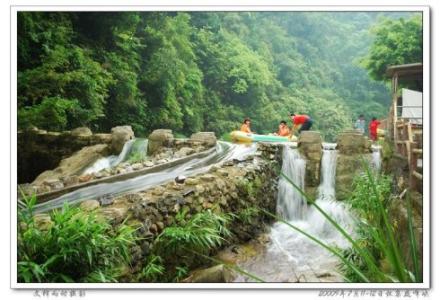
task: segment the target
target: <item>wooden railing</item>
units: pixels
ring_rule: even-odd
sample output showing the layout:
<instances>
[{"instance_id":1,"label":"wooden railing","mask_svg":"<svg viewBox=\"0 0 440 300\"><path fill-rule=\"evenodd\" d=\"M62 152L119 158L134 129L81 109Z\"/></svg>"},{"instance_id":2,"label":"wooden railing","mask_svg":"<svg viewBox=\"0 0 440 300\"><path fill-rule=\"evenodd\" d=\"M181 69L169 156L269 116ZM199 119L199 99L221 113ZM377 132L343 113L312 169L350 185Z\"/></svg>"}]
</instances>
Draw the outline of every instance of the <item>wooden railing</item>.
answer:
<instances>
[{"instance_id":1,"label":"wooden railing","mask_svg":"<svg viewBox=\"0 0 440 300\"><path fill-rule=\"evenodd\" d=\"M422 182L423 178L422 164L420 163L423 159L423 126L418 124L413 124L403 119L398 119L394 126L395 130L394 134L395 140L395 147L397 154L407 159L409 168L409 174L410 186L414 189L418 187L420 182Z\"/></svg>"}]
</instances>

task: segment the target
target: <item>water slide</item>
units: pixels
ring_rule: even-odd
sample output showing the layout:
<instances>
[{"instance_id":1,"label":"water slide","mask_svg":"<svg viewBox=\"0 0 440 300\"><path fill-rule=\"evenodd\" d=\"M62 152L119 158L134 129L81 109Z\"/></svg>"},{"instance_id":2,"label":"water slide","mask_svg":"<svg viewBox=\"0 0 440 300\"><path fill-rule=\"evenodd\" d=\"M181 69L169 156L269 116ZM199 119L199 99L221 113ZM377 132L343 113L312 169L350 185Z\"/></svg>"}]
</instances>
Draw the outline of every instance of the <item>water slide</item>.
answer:
<instances>
[{"instance_id":1,"label":"water slide","mask_svg":"<svg viewBox=\"0 0 440 300\"><path fill-rule=\"evenodd\" d=\"M235 144L219 141L214 152L202 158L196 158L175 166L153 173L143 175L128 179L110 183L103 183L85 187L63 195L55 199L36 205L35 212L43 212L62 207L65 202L72 204L76 204L89 199L98 199L102 197L113 197L130 192L135 192L147 189L154 186L159 185L172 180L179 175L187 176L191 176L205 172L214 165L218 165L226 161L235 159L242 160L247 156L255 152L257 147L256 144L248 145L243 145Z\"/></svg>"}]
</instances>

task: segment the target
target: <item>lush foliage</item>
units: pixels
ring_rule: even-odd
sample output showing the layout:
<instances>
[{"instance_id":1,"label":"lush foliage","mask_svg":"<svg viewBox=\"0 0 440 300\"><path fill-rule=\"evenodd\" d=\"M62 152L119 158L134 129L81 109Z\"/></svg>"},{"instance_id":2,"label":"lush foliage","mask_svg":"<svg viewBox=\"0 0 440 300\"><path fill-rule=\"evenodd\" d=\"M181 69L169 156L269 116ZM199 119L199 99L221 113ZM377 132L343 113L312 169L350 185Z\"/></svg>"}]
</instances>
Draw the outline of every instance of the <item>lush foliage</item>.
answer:
<instances>
[{"instance_id":1,"label":"lush foliage","mask_svg":"<svg viewBox=\"0 0 440 300\"><path fill-rule=\"evenodd\" d=\"M423 46L422 23L422 18L419 14L407 19L401 18L397 20L388 19L384 19L378 24L371 29L374 36L374 41L367 56L362 60L362 64L368 71L371 77L377 80L386 80L385 71L388 66L415 63L419 63L423 61Z\"/></svg>"},{"instance_id":2,"label":"lush foliage","mask_svg":"<svg viewBox=\"0 0 440 300\"><path fill-rule=\"evenodd\" d=\"M178 256L189 251L187 249L202 253L207 250L221 246L224 240L224 237L230 234L226 226L229 221L228 216L215 214L208 210L197 214L193 216L188 220L182 217L177 219L177 225L165 228L164 231L156 238L155 246L159 253L167 254L174 256Z\"/></svg>"},{"instance_id":3,"label":"lush foliage","mask_svg":"<svg viewBox=\"0 0 440 300\"><path fill-rule=\"evenodd\" d=\"M194 12L190 13L160 12L19 12L18 20L18 122L21 129L32 125L51 130L65 130L81 125L88 125L95 131L107 131L114 125L131 124L137 135L145 134L156 128L170 128L186 135L199 130L215 131L218 136L237 128L245 117L252 117L252 130L262 133L274 132L280 120L288 118L289 112L307 113L315 119L314 129L321 130L326 139L332 139L342 129L350 128L353 120L362 112L366 117L386 115L388 95L384 84L371 80L364 69L358 65L359 58L365 55L372 40L367 30L378 21L381 13L267 12ZM383 21L377 30L381 36L387 32L386 25L409 33L418 21L414 18L397 24L392 21ZM375 48L381 41L376 40L369 60L377 60ZM410 39L400 49L413 49ZM397 14L387 13L393 19Z\"/></svg>"},{"instance_id":4,"label":"lush foliage","mask_svg":"<svg viewBox=\"0 0 440 300\"><path fill-rule=\"evenodd\" d=\"M174 224L165 228L155 239L153 245L152 254L148 257L146 262L139 275L138 280L152 282L176 282L187 276L190 268L196 264L204 261L208 263L204 258L209 259L210 251L221 246L231 234L227 227L231 220L231 216L224 214L215 214L209 210L198 213L192 216L188 215L188 211L183 209L176 215Z\"/></svg>"},{"instance_id":5,"label":"lush foliage","mask_svg":"<svg viewBox=\"0 0 440 300\"><path fill-rule=\"evenodd\" d=\"M70 207L66 205L59 211L53 211L50 215L51 220L44 224L39 224L36 220L33 210L36 201L34 197L27 199L27 207L19 212L18 237L18 282L116 282L123 273L123 268L130 264L130 248L136 241L133 228L121 224L116 230L102 218L93 213L82 211L78 208Z\"/></svg>"}]
</instances>

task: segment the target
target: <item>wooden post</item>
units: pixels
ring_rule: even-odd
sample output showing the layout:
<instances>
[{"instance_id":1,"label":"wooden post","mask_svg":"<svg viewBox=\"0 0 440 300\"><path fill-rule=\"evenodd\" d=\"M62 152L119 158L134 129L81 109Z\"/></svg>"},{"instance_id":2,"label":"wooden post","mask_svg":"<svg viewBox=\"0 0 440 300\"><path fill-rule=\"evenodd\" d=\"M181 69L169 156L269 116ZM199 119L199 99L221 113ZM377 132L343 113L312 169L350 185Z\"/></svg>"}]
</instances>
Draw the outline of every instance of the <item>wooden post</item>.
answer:
<instances>
[{"instance_id":1,"label":"wooden post","mask_svg":"<svg viewBox=\"0 0 440 300\"><path fill-rule=\"evenodd\" d=\"M397 93L398 79L398 75L394 73L392 82L393 100L393 108L394 114L393 121L394 139L396 141L398 140L397 125Z\"/></svg>"}]
</instances>

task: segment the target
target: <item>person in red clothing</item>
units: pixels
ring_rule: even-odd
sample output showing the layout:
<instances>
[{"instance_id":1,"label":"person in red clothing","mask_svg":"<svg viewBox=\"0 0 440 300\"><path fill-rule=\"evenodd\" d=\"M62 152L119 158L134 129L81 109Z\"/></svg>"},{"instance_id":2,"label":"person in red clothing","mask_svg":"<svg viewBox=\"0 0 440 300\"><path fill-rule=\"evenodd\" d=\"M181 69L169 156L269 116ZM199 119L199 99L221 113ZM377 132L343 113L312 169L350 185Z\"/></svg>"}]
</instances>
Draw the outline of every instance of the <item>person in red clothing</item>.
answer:
<instances>
[{"instance_id":1,"label":"person in red clothing","mask_svg":"<svg viewBox=\"0 0 440 300\"><path fill-rule=\"evenodd\" d=\"M293 125L293 127L292 132L296 130L299 127L298 133L301 133L301 131L305 131L310 130L311 126L313 125L313 121L311 117L307 115L297 115L293 113L291 113L291 118Z\"/></svg>"},{"instance_id":2,"label":"person in red clothing","mask_svg":"<svg viewBox=\"0 0 440 300\"><path fill-rule=\"evenodd\" d=\"M379 124L380 126L380 121L379 121L374 117L373 117L369 125L370 136L371 140L376 141L377 139L377 131Z\"/></svg>"}]
</instances>

